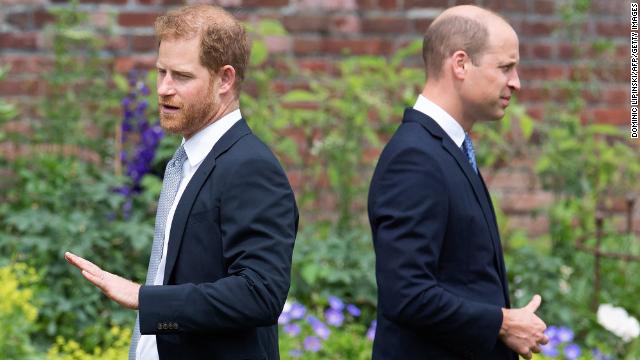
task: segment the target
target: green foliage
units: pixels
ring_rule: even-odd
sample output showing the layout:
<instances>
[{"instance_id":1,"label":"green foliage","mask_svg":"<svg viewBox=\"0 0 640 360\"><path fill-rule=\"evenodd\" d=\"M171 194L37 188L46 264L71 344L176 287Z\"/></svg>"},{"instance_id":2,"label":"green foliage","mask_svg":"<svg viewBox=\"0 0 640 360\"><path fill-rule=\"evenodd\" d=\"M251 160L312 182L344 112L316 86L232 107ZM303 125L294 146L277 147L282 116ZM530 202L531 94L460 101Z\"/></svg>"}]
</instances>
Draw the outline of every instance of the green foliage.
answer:
<instances>
[{"instance_id":1,"label":"green foliage","mask_svg":"<svg viewBox=\"0 0 640 360\"><path fill-rule=\"evenodd\" d=\"M531 138L534 132L534 121L532 117L527 114L524 106L514 100L507 109L505 116L496 122L490 122L478 123L474 125L474 133L479 140L475 142L477 161L480 167L489 167L495 169L505 166L513 158L520 156L528 155Z\"/></svg>"},{"instance_id":2,"label":"green foliage","mask_svg":"<svg viewBox=\"0 0 640 360\"><path fill-rule=\"evenodd\" d=\"M361 56L345 58L336 64L336 72L331 74L303 71L290 61L288 71L294 83L304 84L281 95L275 90L273 81L276 75L268 62L249 70L249 80L255 87L255 94L244 94L241 100L242 108L255 132L269 144L273 146L290 168L299 170L301 179L297 198L304 215L311 214L323 197L334 199L337 211L329 219L340 233L362 224L362 216L357 215L354 210L363 209L370 176L374 166L375 157L363 157L364 153L378 151L382 145L380 136L388 135L397 127L404 107L414 103L418 86L423 83L423 70L404 66L402 61L419 51L418 41L401 50L392 60L371 56ZM256 26L269 29L275 35L283 35L284 30L270 23ZM262 48L260 35L256 35L254 50Z\"/></svg>"},{"instance_id":3,"label":"green foliage","mask_svg":"<svg viewBox=\"0 0 640 360\"><path fill-rule=\"evenodd\" d=\"M111 30L100 31L89 24L89 14L78 10L78 1L74 0L68 6L51 8L50 12L57 20L44 31L52 41L54 58L53 67L44 77L47 84L46 95L39 107L40 114L44 120L38 123L33 135L28 141L34 143L76 144L96 151L104 155L110 154L112 143L103 140L113 133L113 129L117 121L114 110L119 105L119 94L110 83L109 58L104 50L105 43L103 39ZM90 132L95 135L87 136Z\"/></svg>"},{"instance_id":4,"label":"green foliage","mask_svg":"<svg viewBox=\"0 0 640 360\"><path fill-rule=\"evenodd\" d=\"M38 339L45 342L57 335L84 341L89 349L101 343L101 331L111 320L120 325L130 325L133 321L133 314L120 308L82 278L80 274L63 260L63 252L70 251L90 259L106 269L118 272L122 275L137 280L144 274L150 240L153 232L151 217L144 204L136 204L130 218L122 218L121 211L125 199L114 193L113 189L123 183L123 179L111 175L98 166L72 158L43 154L27 159L20 159L11 165L15 175L14 184L5 195L5 201L0 206L0 227L5 230L0 234L0 253L4 259L14 257L42 271L42 281L37 289L38 301L41 305L38 325L41 329Z\"/></svg>"},{"instance_id":5,"label":"green foliage","mask_svg":"<svg viewBox=\"0 0 640 360\"><path fill-rule=\"evenodd\" d=\"M109 331L104 334L104 347L99 346L95 348L90 352L85 351L75 340L66 340L62 337L57 337L54 345L48 350L47 359L52 360L90 360L94 359L107 360L127 359L131 336L131 332L130 328L123 328L116 326L112 326Z\"/></svg>"},{"instance_id":6,"label":"green foliage","mask_svg":"<svg viewBox=\"0 0 640 360\"><path fill-rule=\"evenodd\" d=\"M291 350L302 350L305 337L313 334L311 328L308 324L304 323L302 326L302 333L296 336L292 336L281 331L279 340L280 355L283 360L299 359L304 360L340 360L344 359L355 360L366 360L371 358L372 348L372 342L365 337L366 329L364 325L355 323L346 325L341 328L332 328L332 331L327 340L323 341L322 348L317 352L313 352L307 351L297 356L291 356Z\"/></svg>"},{"instance_id":7,"label":"green foliage","mask_svg":"<svg viewBox=\"0 0 640 360\"><path fill-rule=\"evenodd\" d=\"M39 280L34 268L28 267L23 263L13 263L8 265L0 267L0 328L2 328L2 336L0 336L0 353L6 359L31 359L36 357L35 349L30 339L31 335L35 330L33 325L38 315L38 311L34 303L34 296L32 286Z\"/></svg>"},{"instance_id":8,"label":"green foliage","mask_svg":"<svg viewBox=\"0 0 640 360\"><path fill-rule=\"evenodd\" d=\"M361 230L354 230L339 234L326 228L305 229L298 235L294 251L293 262L291 296L309 302L316 302L330 295L334 295L351 301L359 305L374 309L377 301L376 295L377 291L374 273L375 261L372 243L368 232Z\"/></svg>"}]
</instances>

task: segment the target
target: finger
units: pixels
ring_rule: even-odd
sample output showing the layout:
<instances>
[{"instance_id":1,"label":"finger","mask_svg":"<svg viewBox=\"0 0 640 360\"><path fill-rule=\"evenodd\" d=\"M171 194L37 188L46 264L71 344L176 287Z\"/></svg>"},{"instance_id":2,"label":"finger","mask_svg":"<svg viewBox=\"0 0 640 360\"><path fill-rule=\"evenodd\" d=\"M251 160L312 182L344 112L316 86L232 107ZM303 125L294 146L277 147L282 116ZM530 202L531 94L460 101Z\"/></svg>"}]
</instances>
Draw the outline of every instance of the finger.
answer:
<instances>
[{"instance_id":1,"label":"finger","mask_svg":"<svg viewBox=\"0 0 640 360\"><path fill-rule=\"evenodd\" d=\"M531 348L531 352L536 353L540 353L541 351L541 347L539 345L535 345L535 346Z\"/></svg>"},{"instance_id":2,"label":"finger","mask_svg":"<svg viewBox=\"0 0 640 360\"><path fill-rule=\"evenodd\" d=\"M85 270L97 275L102 271L101 268L89 261L83 258L69 252L65 252L65 259L73 265L81 270Z\"/></svg>"},{"instance_id":3,"label":"finger","mask_svg":"<svg viewBox=\"0 0 640 360\"><path fill-rule=\"evenodd\" d=\"M525 309L529 311L534 312L537 310L541 303L541 299L540 295L536 294L537 295L534 295L532 299L524 308Z\"/></svg>"},{"instance_id":4,"label":"finger","mask_svg":"<svg viewBox=\"0 0 640 360\"><path fill-rule=\"evenodd\" d=\"M549 340L549 338L545 335L543 335L541 339L538 342L543 345L544 345L548 344Z\"/></svg>"},{"instance_id":5,"label":"finger","mask_svg":"<svg viewBox=\"0 0 640 360\"><path fill-rule=\"evenodd\" d=\"M82 275L89 281L93 284L100 289L104 291L105 287L104 277L99 276L91 273L85 270L82 270Z\"/></svg>"},{"instance_id":6,"label":"finger","mask_svg":"<svg viewBox=\"0 0 640 360\"><path fill-rule=\"evenodd\" d=\"M532 355L531 351L526 352L528 353L522 354L521 354L525 359L530 360L531 360L532 356Z\"/></svg>"}]
</instances>

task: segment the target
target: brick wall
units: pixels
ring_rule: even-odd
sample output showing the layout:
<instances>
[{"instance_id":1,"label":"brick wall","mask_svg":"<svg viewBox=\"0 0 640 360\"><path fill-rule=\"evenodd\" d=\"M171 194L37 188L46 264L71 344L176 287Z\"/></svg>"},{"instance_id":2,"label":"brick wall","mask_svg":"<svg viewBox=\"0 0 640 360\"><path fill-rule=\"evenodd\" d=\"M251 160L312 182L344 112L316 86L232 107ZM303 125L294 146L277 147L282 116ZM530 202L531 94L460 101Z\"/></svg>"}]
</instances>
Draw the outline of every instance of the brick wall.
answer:
<instances>
[{"instance_id":1,"label":"brick wall","mask_svg":"<svg viewBox=\"0 0 640 360\"><path fill-rule=\"evenodd\" d=\"M520 75L523 89L519 97L530 113L540 120L544 119L545 103L552 100L562 103L565 94L547 86L550 80L581 76L583 58L576 59L573 46L556 33L563 24L557 12L562 0L269 0L221 0L217 2L243 20L250 21L262 18L280 19L290 36L270 39L268 45L272 51L294 54L303 66L319 69L327 68L347 50L350 54L390 54L410 41L420 37L431 21L445 7L463 3L475 3L497 11L509 20L520 36L521 56ZM51 61L51 51L42 30L52 19L46 9L65 5L65 0L0 0L0 64L11 64L12 70L9 77L0 83L0 96L20 105L24 119L31 116L35 97L43 91L39 74ZM630 118L629 98L629 0L593 0L592 11L582 33L591 39L604 37L613 43L614 52L596 72L598 93L584 93L589 105L582 117L600 122L625 126ZM185 3L177 0L81 0L81 9L91 13L91 21L97 26L106 26L113 18L116 31L106 39L110 53L115 57L114 68L122 72L136 66L151 67L155 60L155 43L151 26L156 16L173 6ZM533 234L543 234L548 227L544 217L532 217L532 211L549 203L550 195L539 191L539 186L531 170L530 162L523 161L489 176L489 183L494 193L502 199L502 208L512 216L513 225L526 228ZM640 219L635 227L640 228Z\"/></svg>"}]
</instances>

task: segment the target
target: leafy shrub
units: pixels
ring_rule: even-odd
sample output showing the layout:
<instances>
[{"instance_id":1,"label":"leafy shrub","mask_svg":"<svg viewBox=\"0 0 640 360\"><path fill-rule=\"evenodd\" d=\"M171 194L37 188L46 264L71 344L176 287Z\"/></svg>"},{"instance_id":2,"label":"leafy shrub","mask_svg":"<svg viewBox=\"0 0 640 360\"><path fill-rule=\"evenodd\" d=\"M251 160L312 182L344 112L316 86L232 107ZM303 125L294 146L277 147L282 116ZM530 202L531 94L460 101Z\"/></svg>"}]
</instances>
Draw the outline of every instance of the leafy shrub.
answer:
<instances>
[{"instance_id":1,"label":"leafy shrub","mask_svg":"<svg viewBox=\"0 0 640 360\"><path fill-rule=\"evenodd\" d=\"M31 334L35 332L34 324L38 315L38 311L34 303L34 295L32 286L39 280L35 270L23 263L13 263L0 268L0 328L2 328L2 336L0 336L0 353L6 359L28 359L35 356L35 349L30 339Z\"/></svg>"}]
</instances>

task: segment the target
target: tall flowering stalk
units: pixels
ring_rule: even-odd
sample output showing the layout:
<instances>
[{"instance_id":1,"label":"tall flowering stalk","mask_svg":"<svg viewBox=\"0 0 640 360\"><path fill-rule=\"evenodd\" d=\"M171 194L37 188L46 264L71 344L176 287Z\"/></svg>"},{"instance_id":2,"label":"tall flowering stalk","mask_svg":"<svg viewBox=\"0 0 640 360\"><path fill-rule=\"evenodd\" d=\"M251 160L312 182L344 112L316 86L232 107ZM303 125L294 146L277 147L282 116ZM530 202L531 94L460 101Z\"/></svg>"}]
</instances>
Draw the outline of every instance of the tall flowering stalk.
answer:
<instances>
[{"instance_id":1,"label":"tall flowering stalk","mask_svg":"<svg viewBox=\"0 0 640 360\"><path fill-rule=\"evenodd\" d=\"M141 181L144 175L149 172L159 144L164 134L157 119L150 121L147 114L149 106L147 98L150 93L148 86L144 82L145 73L133 70L128 73L129 92L121 101L123 119L118 130L119 158L116 168L117 172L123 171L130 181L116 190L127 199L122 210L126 217L131 209L133 196L141 191Z\"/></svg>"}]
</instances>

